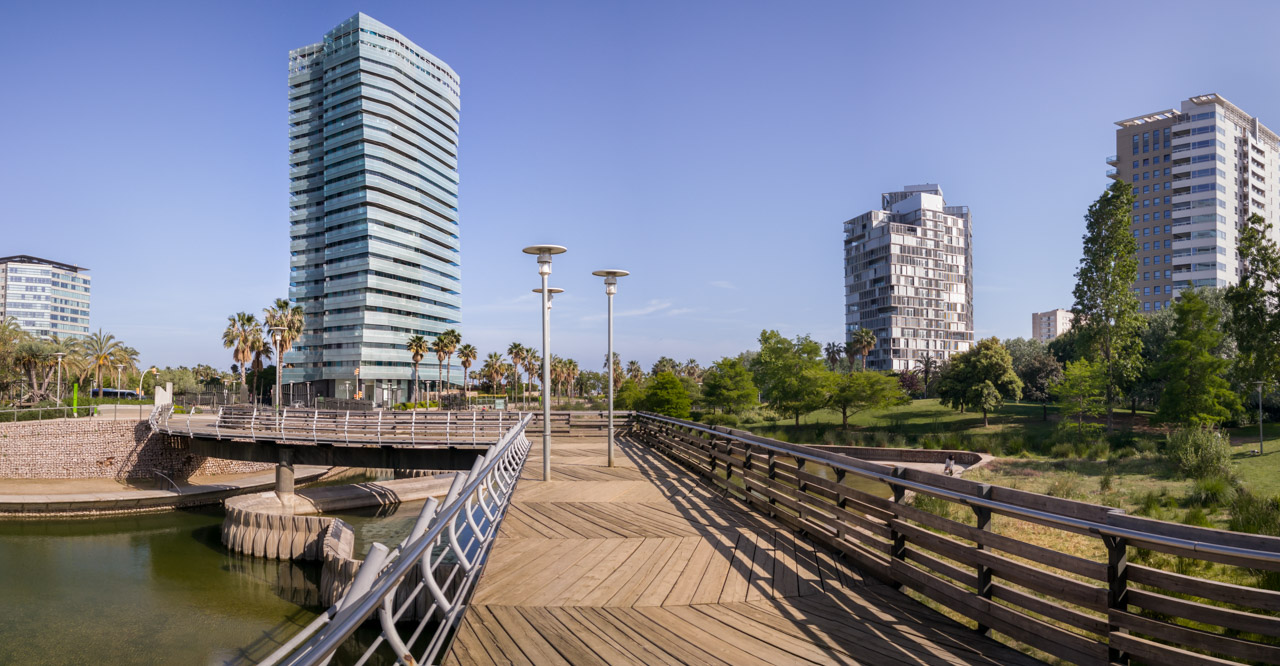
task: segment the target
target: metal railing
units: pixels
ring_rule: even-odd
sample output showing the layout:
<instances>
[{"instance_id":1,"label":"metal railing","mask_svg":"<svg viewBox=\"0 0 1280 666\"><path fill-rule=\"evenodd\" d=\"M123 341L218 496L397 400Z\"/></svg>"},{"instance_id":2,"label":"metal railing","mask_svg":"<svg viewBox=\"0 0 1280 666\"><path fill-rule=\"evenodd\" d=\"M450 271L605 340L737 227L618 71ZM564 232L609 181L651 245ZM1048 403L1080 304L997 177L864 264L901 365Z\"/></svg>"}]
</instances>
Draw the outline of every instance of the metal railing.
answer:
<instances>
[{"instance_id":1,"label":"metal railing","mask_svg":"<svg viewBox=\"0 0 1280 666\"><path fill-rule=\"evenodd\" d=\"M355 663L364 665L385 642L394 656L401 664L432 663L443 653L464 613L475 583L482 570L530 449L524 432L532 417L528 414L515 423L486 454L478 458L470 473L457 475L443 502L428 499L409 536L391 551L379 543L373 544L344 597L260 663L264 664L323 665L363 622L377 614L381 632ZM400 630L411 628L399 623L413 606L425 602L426 610L406 637ZM416 569L419 579L406 594L398 592ZM415 646L420 646L419 658L414 657ZM396 598L405 600L396 607Z\"/></svg>"},{"instance_id":2,"label":"metal railing","mask_svg":"<svg viewBox=\"0 0 1280 666\"><path fill-rule=\"evenodd\" d=\"M147 417L149 405L134 403L100 403L76 406L66 405L50 407L16 407L0 408L0 423L35 421L69 418L85 418L94 417L100 419L109 418L113 420L143 420Z\"/></svg>"},{"instance_id":3,"label":"metal railing","mask_svg":"<svg viewBox=\"0 0 1280 666\"><path fill-rule=\"evenodd\" d=\"M1280 663L1280 591L1232 584L1129 562L1130 548L1167 554L1196 565L1215 563L1258 571L1280 571L1280 538L1178 524L1127 514L1120 509L995 486L903 467L889 467L803 446L651 414L636 414L633 431L637 437L741 499L851 558L865 572L914 592L978 625L1073 663L1125 663L1131 658L1157 663L1200 663L1192 650L1255 662ZM991 523L993 514L1101 540L1106 562L1018 539L1016 531L994 532ZM972 510L976 525L907 503L908 492L934 497ZM881 482L893 490L891 499L845 484L853 477ZM1222 627L1220 632L1203 629L1204 625Z\"/></svg>"},{"instance_id":4,"label":"metal railing","mask_svg":"<svg viewBox=\"0 0 1280 666\"><path fill-rule=\"evenodd\" d=\"M522 413L505 411L343 411L285 408L278 415L271 407L249 406L226 406L208 414L176 413L171 405L154 410L151 422L153 430L173 435L219 439L247 439L273 441L283 444L371 444L475 446L488 446L522 418ZM604 412L560 412L552 414L551 425L554 432L567 432L575 428L589 430L606 428L607 420ZM531 425L541 427L541 415L534 415Z\"/></svg>"}]
</instances>

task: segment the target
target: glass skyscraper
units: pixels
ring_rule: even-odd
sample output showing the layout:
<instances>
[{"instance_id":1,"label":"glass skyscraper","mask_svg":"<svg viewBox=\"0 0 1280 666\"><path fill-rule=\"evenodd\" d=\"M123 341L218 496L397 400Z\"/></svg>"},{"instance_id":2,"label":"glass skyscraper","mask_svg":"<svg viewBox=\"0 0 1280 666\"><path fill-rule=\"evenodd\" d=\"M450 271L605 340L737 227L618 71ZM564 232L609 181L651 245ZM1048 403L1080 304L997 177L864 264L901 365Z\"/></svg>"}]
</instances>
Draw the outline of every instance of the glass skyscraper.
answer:
<instances>
[{"instance_id":1,"label":"glass skyscraper","mask_svg":"<svg viewBox=\"0 0 1280 666\"><path fill-rule=\"evenodd\" d=\"M457 139L460 103L458 77L449 66L393 29L359 13L327 33L322 41L289 52L289 92L291 269L290 298L305 309L305 330L285 358L284 383L309 383L308 392L317 396L351 398L358 389L377 401L408 400L413 363L405 344L416 333L431 339L449 328L459 328L461 295L457 195ZM420 365L423 382L444 378L446 373L432 354ZM461 367L451 372L454 384L462 384Z\"/></svg>"},{"instance_id":2,"label":"glass skyscraper","mask_svg":"<svg viewBox=\"0 0 1280 666\"><path fill-rule=\"evenodd\" d=\"M42 338L86 338L89 333L91 279L86 268L25 255L0 258L0 319L14 318L22 330Z\"/></svg>"}]
</instances>

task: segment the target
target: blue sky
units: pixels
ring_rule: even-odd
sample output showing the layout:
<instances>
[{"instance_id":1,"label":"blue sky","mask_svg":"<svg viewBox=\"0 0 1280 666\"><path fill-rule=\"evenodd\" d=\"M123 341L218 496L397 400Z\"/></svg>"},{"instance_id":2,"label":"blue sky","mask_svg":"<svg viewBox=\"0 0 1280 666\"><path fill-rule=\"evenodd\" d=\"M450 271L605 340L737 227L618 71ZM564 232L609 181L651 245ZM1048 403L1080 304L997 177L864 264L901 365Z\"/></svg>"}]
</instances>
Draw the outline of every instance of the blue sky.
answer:
<instances>
[{"instance_id":1,"label":"blue sky","mask_svg":"<svg viewBox=\"0 0 1280 666\"><path fill-rule=\"evenodd\" d=\"M595 268L628 268L617 298L616 349L648 365L660 355L707 362L751 348L762 327L834 341L842 338L842 221L877 206L881 192L920 182L940 182L950 203L970 205L975 219L975 317L978 336L1029 336L1031 312L1069 306L1086 206L1103 190L1116 120L1174 106L1190 95L1215 92L1280 128L1276 3L1202 3L506 2L315 2L302 3L9 3L0 78L7 93L0 111L0 254L32 254L90 267L94 280L92 323L138 347L146 364L231 364L218 339L228 313L258 311L288 290L286 54L360 10L394 27L460 72L463 104L460 150L464 337L486 354L515 340L540 345L535 261L519 252L528 243L558 243L570 249L555 261L552 284L566 289L553 310L553 350L594 369L604 357L604 292Z\"/></svg>"}]
</instances>

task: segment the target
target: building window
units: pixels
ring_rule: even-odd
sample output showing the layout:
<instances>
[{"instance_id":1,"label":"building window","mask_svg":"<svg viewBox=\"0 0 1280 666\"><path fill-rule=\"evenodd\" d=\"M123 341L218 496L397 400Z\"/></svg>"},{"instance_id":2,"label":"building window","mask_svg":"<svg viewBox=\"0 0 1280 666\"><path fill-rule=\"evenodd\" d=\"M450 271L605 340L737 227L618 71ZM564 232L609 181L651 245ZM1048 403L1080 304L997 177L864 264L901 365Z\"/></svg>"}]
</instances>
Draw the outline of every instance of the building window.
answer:
<instances>
[{"instance_id":1,"label":"building window","mask_svg":"<svg viewBox=\"0 0 1280 666\"><path fill-rule=\"evenodd\" d=\"M1151 307L1151 302L1145 302L1144 301L1143 306L1144 311L1150 311Z\"/></svg>"},{"instance_id":2,"label":"building window","mask_svg":"<svg viewBox=\"0 0 1280 666\"><path fill-rule=\"evenodd\" d=\"M1142 174L1143 180L1149 180L1149 176L1150 172L1148 172L1144 171Z\"/></svg>"}]
</instances>

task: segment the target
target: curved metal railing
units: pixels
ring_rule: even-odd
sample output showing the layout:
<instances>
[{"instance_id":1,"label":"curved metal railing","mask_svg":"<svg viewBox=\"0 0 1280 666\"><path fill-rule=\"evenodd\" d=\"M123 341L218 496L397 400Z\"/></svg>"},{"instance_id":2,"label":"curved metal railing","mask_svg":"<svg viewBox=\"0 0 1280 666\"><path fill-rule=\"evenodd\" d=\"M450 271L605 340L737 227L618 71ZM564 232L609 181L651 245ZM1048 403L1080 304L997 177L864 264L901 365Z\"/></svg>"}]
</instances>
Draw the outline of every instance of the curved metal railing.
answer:
<instances>
[{"instance_id":1,"label":"curved metal railing","mask_svg":"<svg viewBox=\"0 0 1280 666\"><path fill-rule=\"evenodd\" d=\"M473 586L483 567L530 449L524 432L532 417L528 414L515 423L485 455L479 457L469 474L457 476L443 502L428 500L408 537L390 551L380 543L372 544L345 597L260 663L298 665L324 664L358 627L376 613L382 631L355 663L363 664L385 643L401 664L432 663L443 653L467 605ZM414 605L425 602L426 610L405 637L400 622ZM421 577L407 593L400 591L415 568ZM414 657L415 646L420 646L419 657Z\"/></svg>"}]
</instances>

